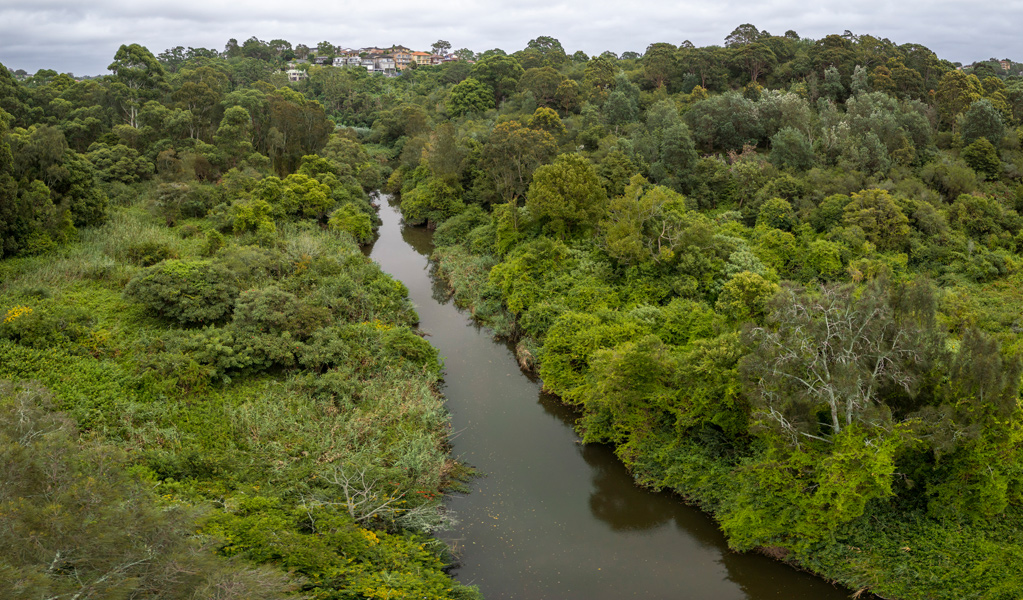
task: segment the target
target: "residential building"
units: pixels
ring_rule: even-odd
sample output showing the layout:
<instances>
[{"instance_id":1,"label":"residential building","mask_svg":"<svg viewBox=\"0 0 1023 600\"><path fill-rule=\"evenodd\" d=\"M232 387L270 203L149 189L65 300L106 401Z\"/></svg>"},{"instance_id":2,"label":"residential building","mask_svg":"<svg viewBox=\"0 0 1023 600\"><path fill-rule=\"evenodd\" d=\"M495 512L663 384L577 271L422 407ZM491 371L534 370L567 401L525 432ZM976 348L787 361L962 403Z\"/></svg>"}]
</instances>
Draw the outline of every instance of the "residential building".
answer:
<instances>
[{"instance_id":1,"label":"residential building","mask_svg":"<svg viewBox=\"0 0 1023 600\"><path fill-rule=\"evenodd\" d=\"M388 74L393 74L397 71L396 64L393 55L386 54L382 55L372 57L373 67L373 71Z\"/></svg>"},{"instance_id":2,"label":"residential building","mask_svg":"<svg viewBox=\"0 0 1023 600\"><path fill-rule=\"evenodd\" d=\"M403 70L409 67L412 62L412 53L404 50L398 50L392 53L397 70Z\"/></svg>"},{"instance_id":3,"label":"residential building","mask_svg":"<svg viewBox=\"0 0 1023 600\"><path fill-rule=\"evenodd\" d=\"M288 75L289 82L297 82L303 80L308 79L308 75L307 71L295 69L290 69L284 72Z\"/></svg>"},{"instance_id":4,"label":"residential building","mask_svg":"<svg viewBox=\"0 0 1023 600\"><path fill-rule=\"evenodd\" d=\"M419 66L428 66L431 64L430 59L430 54L426 52L419 51L415 51L411 53L411 58L413 63Z\"/></svg>"},{"instance_id":5,"label":"residential building","mask_svg":"<svg viewBox=\"0 0 1023 600\"><path fill-rule=\"evenodd\" d=\"M357 55L353 55L351 56L341 56L335 57L333 64L336 67L346 67L361 66L363 60Z\"/></svg>"}]
</instances>

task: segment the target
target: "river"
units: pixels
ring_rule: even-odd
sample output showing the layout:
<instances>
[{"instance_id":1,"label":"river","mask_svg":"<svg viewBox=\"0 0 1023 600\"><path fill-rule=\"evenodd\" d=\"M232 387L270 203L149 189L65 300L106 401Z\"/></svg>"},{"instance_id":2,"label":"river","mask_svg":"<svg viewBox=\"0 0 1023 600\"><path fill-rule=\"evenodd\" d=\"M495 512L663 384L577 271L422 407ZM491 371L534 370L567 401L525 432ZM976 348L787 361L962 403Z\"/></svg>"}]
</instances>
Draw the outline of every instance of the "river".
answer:
<instances>
[{"instance_id":1,"label":"river","mask_svg":"<svg viewBox=\"0 0 1023 600\"><path fill-rule=\"evenodd\" d=\"M487 599L616 599L625 597L662 599L837 600L848 597L849 591L760 555L731 552L715 523L703 512L685 505L675 496L639 489L608 446L582 445L572 428L575 413L541 390L540 382L520 372L512 349L472 322L468 314L457 309L430 274L431 233L423 228L403 227L398 211L383 201L380 212L383 224L369 255L408 288L421 320L420 326L444 359L447 404L452 416L454 455L485 475L470 482L471 493L450 498L449 505L460 523L441 536L457 549L463 564L453 572L461 583L478 585Z\"/></svg>"}]
</instances>

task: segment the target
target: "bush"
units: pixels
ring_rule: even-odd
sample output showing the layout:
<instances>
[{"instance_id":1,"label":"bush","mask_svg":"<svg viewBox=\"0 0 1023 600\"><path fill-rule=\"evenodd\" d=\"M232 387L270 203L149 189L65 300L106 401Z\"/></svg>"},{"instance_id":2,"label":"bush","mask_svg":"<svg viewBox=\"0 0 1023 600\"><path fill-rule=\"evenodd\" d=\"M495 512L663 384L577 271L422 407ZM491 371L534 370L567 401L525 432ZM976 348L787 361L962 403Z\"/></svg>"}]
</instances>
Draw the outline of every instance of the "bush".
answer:
<instances>
[{"instance_id":1,"label":"bush","mask_svg":"<svg viewBox=\"0 0 1023 600\"><path fill-rule=\"evenodd\" d=\"M70 307L58 307L54 309L34 308L27 306L14 306L7 311L0 322L0 338L8 339L26 347L42 349L74 343L84 340L89 336L93 322L88 313L81 309Z\"/></svg>"},{"instance_id":2,"label":"bush","mask_svg":"<svg viewBox=\"0 0 1023 600\"><path fill-rule=\"evenodd\" d=\"M236 276L224 265L209 261L168 260L144 270L130 280L124 291L125 298L139 303L159 316L185 324L199 324L216 322L229 314L240 291Z\"/></svg>"},{"instance_id":3,"label":"bush","mask_svg":"<svg viewBox=\"0 0 1023 600\"><path fill-rule=\"evenodd\" d=\"M976 172L985 174L990 177L997 177L1001 171L1001 162L996 149L992 143L985 137L979 137L972 143L962 150L961 156L966 163Z\"/></svg>"},{"instance_id":4,"label":"bush","mask_svg":"<svg viewBox=\"0 0 1023 600\"><path fill-rule=\"evenodd\" d=\"M328 221L328 227L333 230L347 232L360 244L367 244L373 240L373 230L371 217L357 208L354 204L349 203L334 211Z\"/></svg>"},{"instance_id":5,"label":"bush","mask_svg":"<svg viewBox=\"0 0 1023 600\"><path fill-rule=\"evenodd\" d=\"M330 313L326 308L309 306L301 301L293 294L281 290L274 285L266 288L244 291L238 298L235 306L232 327L240 332L255 334L264 333L275 335L286 333L292 333L303 339L330 321Z\"/></svg>"},{"instance_id":6,"label":"bush","mask_svg":"<svg viewBox=\"0 0 1023 600\"><path fill-rule=\"evenodd\" d=\"M178 257L177 253L167 245L163 243L155 241L145 241L129 245L125 250L125 258L130 262L137 265L145 267L151 266L165 260Z\"/></svg>"}]
</instances>

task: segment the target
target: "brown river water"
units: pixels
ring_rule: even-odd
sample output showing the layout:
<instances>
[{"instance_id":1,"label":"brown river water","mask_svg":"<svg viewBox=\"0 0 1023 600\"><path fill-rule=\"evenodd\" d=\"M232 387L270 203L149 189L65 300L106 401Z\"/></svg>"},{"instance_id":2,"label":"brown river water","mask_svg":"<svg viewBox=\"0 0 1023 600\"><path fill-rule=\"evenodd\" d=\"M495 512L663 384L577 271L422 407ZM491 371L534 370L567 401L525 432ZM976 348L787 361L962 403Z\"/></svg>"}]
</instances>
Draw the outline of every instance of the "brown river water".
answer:
<instances>
[{"instance_id":1,"label":"brown river water","mask_svg":"<svg viewBox=\"0 0 1023 600\"><path fill-rule=\"evenodd\" d=\"M380 235L369 255L408 288L430 342L438 349L445 366L444 396L452 416L454 455L484 475L470 482L471 493L452 497L447 504L460 523L452 530L439 535L457 550L462 563L453 573L461 583L478 585L487 599L576 599L597 600L627 598L714 600L840 600L851 592L758 554L732 552L712 518L667 493L656 493L638 487L608 446L580 444L572 426L576 413L541 391L541 383L520 371L509 345L495 339L448 300L446 290L430 276L431 233L424 228L404 227L397 211L382 196Z\"/></svg>"}]
</instances>

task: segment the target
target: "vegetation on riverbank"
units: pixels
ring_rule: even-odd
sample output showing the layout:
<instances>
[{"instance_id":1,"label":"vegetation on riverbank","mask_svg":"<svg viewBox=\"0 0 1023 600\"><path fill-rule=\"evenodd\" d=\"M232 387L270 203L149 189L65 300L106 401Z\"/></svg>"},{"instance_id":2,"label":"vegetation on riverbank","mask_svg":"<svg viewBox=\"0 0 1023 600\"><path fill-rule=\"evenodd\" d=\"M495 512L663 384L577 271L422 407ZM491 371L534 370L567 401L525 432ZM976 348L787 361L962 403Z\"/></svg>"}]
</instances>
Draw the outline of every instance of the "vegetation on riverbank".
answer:
<instances>
[{"instance_id":1,"label":"vegetation on riverbank","mask_svg":"<svg viewBox=\"0 0 1023 600\"><path fill-rule=\"evenodd\" d=\"M0 582L25 598L74 592L167 596L363 598L475 596L443 574L448 551L425 534L444 524L440 496L458 471L446 454L447 421L435 388L441 372L436 353L414 330L416 319L404 289L361 255L377 221L366 191L380 187L399 194L406 221L436 227L438 271L478 319L517 341L520 361L537 369L549 389L584 411L578 428L586 441L611 442L642 485L675 490L715 514L736 549L762 548L842 583L893 598L1013 598L1023 595L1023 484L1019 339L1023 82L994 63L959 70L921 46L849 34L812 40L742 25L719 48L653 43L642 56L567 54L555 38L539 37L513 56L495 48L473 58L383 78L352 69L310 66L307 80L290 84L277 69L281 53L254 38L228 52L151 53L137 44L120 48L108 77L82 82L45 70L20 83L0 68L0 366L5 464L18 465L0 503L7 516Z\"/></svg>"},{"instance_id":2,"label":"vegetation on riverbank","mask_svg":"<svg viewBox=\"0 0 1023 600\"><path fill-rule=\"evenodd\" d=\"M579 65L548 47L548 62L518 73L518 90L496 111L481 111L476 118L437 115L439 123L390 179L409 220L437 223L437 267L458 301L499 335L516 338L522 364L535 366L546 388L583 411L577 426L585 442L610 442L641 484L673 490L715 515L735 549L761 549L851 587L894 598L1014 598L1023 593L1023 542L1019 330L1020 138L1014 127L1023 113L1023 81L960 71L917 47L833 36L814 42L738 28L726 49L651 46L641 61L616 61L604 80L598 79L604 56ZM699 86L700 53L753 55L769 47L772 67L757 77L738 58L710 91ZM575 109L533 85L541 77L580 87L588 101ZM462 147L461 171L435 166L434 147ZM905 84L888 85L895 70Z\"/></svg>"},{"instance_id":3,"label":"vegetation on riverbank","mask_svg":"<svg viewBox=\"0 0 1023 600\"><path fill-rule=\"evenodd\" d=\"M447 547L429 534L449 521L441 497L465 472L448 456L448 417L438 390L441 368L436 351L415 330L418 318L403 286L366 258L356 242L371 239L376 216L358 176L371 188L380 169L351 138L335 134L319 105L289 90L238 87L233 93L256 110L284 103L281 120L300 114L312 136L277 164L253 150L252 131L261 125L240 104L227 107L213 143L176 139L165 114L141 127L95 125L100 137L84 155L74 149L75 119L48 115L59 99L40 105L38 96L81 97L79 111L117 119L99 99L115 84L61 82L59 76L27 88L6 80L5 107L24 98L19 117L0 111L0 219L4 258L0 263L0 447L3 469L0 587L8 598L72 597L223 598L473 598L479 594L445 574L452 560ZM181 111L152 100L139 112L143 121L159 111Z\"/></svg>"}]
</instances>

